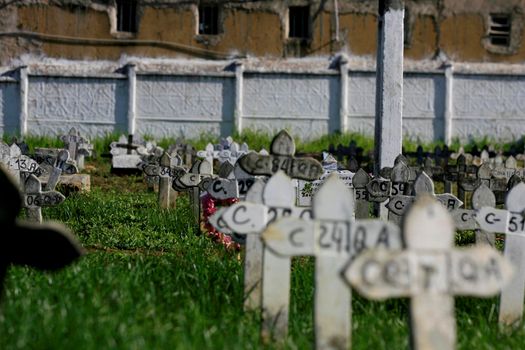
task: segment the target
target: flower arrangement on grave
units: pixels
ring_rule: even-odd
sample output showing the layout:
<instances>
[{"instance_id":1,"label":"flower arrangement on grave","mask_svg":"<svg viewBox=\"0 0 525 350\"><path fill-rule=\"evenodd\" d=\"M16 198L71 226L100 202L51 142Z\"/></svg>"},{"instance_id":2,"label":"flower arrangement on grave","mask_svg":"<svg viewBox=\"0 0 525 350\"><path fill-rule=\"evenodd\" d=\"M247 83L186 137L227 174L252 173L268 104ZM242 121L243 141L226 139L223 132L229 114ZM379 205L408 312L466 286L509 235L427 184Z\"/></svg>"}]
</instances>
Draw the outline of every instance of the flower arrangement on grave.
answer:
<instances>
[{"instance_id":1,"label":"flower arrangement on grave","mask_svg":"<svg viewBox=\"0 0 525 350\"><path fill-rule=\"evenodd\" d=\"M215 242L222 244L228 249L239 251L240 249L240 244L234 241L231 236L222 233L216 230L209 222L209 217L213 215L217 211L218 207L229 206L239 201L239 198L231 198L220 200L218 199L214 199L211 195L207 194L201 198L203 213L203 231L207 232L207 236L211 238Z\"/></svg>"}]
</instances>

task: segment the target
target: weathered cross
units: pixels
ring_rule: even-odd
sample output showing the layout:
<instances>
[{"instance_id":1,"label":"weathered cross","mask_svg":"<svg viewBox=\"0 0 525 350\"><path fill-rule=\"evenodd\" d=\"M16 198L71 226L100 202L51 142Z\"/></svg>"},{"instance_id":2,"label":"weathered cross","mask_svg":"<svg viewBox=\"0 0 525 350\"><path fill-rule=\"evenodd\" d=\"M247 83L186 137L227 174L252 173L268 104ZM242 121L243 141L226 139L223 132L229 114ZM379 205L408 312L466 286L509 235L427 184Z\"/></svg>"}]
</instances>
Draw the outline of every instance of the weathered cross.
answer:
<instances>
[{"instance_id":1,"label":"weathered cross","mask_svg":"<svg viewBox=\"0 0 525 350\"><path fill-rule=\"evenodd\" d=\"M166 152L164 152L156 164L154 163L144 165L143 170L144 174L153 182L157 182L159 185L158 201L161 208L166 209L171 207L175 207L175 202L176 198L172 198L171 191L171 182L175 177L183 175L185 172L182 167L182 159L177 154L172 157Z\"/></svg>"},{"instance_id":2,"label":"weathered cross","mask_svg":"<svg viewBox=\"0 0 525 350\"><path fill-rule=\"evenodd\" d=\"M238 159L249 152L248 144L244 143L240 146L237 142L233 142L228 149L225 149L218 152L218 157L219 163L223 163L227 161L234 165L235 165Z\"/></svg>"},{"instance_id":3,"label":"weathered cross","mask_svg":"<svg viewBox=\"0 0 525 350\"><path fill-rule=\"evenodd\" d=\"M516 269L516 273L511 282L503 289L500 300L499 321L502 325L513 326L519 324L523 317L525 289L525 216L523 215L525 208L525 183L519 183L508 192L506 200L506 210L487 207L481 208L477 214L476 219L481 228L489 232L500 233L506 234L504 254L513 264Z\"/></svg>"},{"instance_id":4,"label":"weathered cross","mask_svg":"<svg viewBox=\"0 0 525 350\"><path fill-rule=\"evenodd\" d=\"M495 236L493 233L482 230L476 220L477 211L484 207L490 207L494 208L496 205L496 199L494 193L484 184L482 184L474 190L471 200L472 205L472 209L464 209L460 208L452 210L451 213L457 230L475 230L476 239L476 243L481 244L488 244L494 247L495 243Z\"/></svg>"},{"instance_id":5,"label":"weathered cross","mask_svg":"<svg viewBox=\"0 0 525 350\"><path fill-rule=\"evenodd\" d=\"M262 203L245 202L235 203L223 212L222 219L233 232L250 235L260 236L269 224L280 218L288 216L299 218L312 216L310 208L298 207L294 206L295 200L295 188L291 179L281 171L279 171L269 179L262 192ZM287 331L291 259L281 257L267 249L263 249L262 263L262 296L260 301L250 300L250 308L257 307L262 302L263 316L263 327L262 332L265 337L269 336L273 328L276 330L275 337L280 338L285 336ZM250 276L248 281L253 282L257 277ZM284 287L278 290L274 288L274 284ZM249 192L258 190L252 187ZM255 272L250 270L244 274ZM275 270L276 265L281 267ZM245 284L245 292L247 287Z\"/></svg>"},{"instance_id":6,"label":"weathered cross","mask_svg":"<svg viewBox=\"0 0 525 350\"><path fill-rule=\"evenodd\" d=\"M56 156L53 160L51 166L48 165L48 169L49 175L45 188L46 191L54 190L59 180L62 173L73 174L79 171L74 164L67 163L70 156L68 150L60 150Z\"/></svg>"},{"instance_id":7,"label":"weathered cross","mask_svg":"<svg viewBox=\"0 0 525 350\"><path fill-rule=\"evenodd\" d=\"M290 177L296 179L310 180L310 181L318 179L323 172L321 164L316 160L310 157L294 157L295 151L295 144L293 139L285 130L281 130L272 141L270 149L270 155L263 155L252 152L241 157L238 161L243 169L250 174L255 175L265 175L270 176L281 170Z\"/></svg>"},{"instance_id":8,"label":"weathered cross","mask_svg":"<svg viewBox=\"0 0 525 350\"><path fill-rule=\"evenodd\" d=\"M43 170L41 169L36 161L25 155L23 155L19 147L15 144L8 146L2 142L0 142L0 157L1 161L6 167L9 173L14 176L15 180L20 186L22 190L26 179L29 174L34 174L38 176L42 174Z\"/></svg>"},{"instance_id":9,"label":"weathered cross","mask_svg":"<svg viewBox=\"0 0 525 350\"><path fill-rule=\"evenodd\" d=\"M56 191L46 191L42 192L40 180L35 176L31 174L28 177L25 182L22 206L27 209L27 217L29 221L41 223L42 219L41 207L46 206L53 206L62 203L65 199L64 195Z\"/></svg>"},{"instance_id":10,"label":"weathered cross","mask_svg":"<svg viewBox=\"0 0 525 350\"><path fill-rule=\"evenodd\" d=\"M202 158L203 158L213 165L215 159L219 158L218 157L219 151L215 150L214 144L208 143L205 148L205 150L197 151L197 157Z\"/></svg>"},{"instance_id":11,"label":"weathered cross","mask_svg":"<svg viewBox=\"0 0 525 350\"><path fill-rule=\"evenodd\" d=\"M213 176L213 169L212 164L205 160L196 160L189 172L177 177L175 177L172 185L177 191L181 189L192 190L191 199L193 212L195 221L197 225L200 223L200 189L205 190L208 186Z\"/></svg>"},{"instance_id":12,"label":"weathered cross","mask_svg":"<svg viewBox=\"0 0 525 350\"><path fill-rule=\"evenodd\" d=\"M369 201L369 194L367 190L366 185L370 182L371 176L361 167L355 174L352 179L352 183L354 188L355 206L355 215L356 219L365 219L369 217L369 212L370 208Z\"/></svg>"},{"instance_id":13,"label":"weathered cross","mask_svg":"<svg viewBox=\"0 0 525 350\"><path fill-rule=\"evenodd\" d=\"M453 249L455 231L452 219L444 207L428 194L419 197L409 211L404 221L404 238L408 249L396 252L381 250L371 250L357 257L345 270L344 277L358 292L368 298L381 300L393 297L411 297L410 317L412 344L415 349L425 349L448 350L454 349L456 337L454 311L454 295L471 295L481 297L487 297L498 293L504 284L508 282L512 275L512 265L500 255L498 251L487 245L483 245L462 249Z\"/></svg>"},{"instance_id":14,"label":"weathered cross","mask_svg":"<svg viewBox=\"0 0 525 350\"><path fill-rule=\"evenodd\" d=\"M421 172L414 183L414 196L404 195L392 196L387 204L387 208L395 214L401 216L404 214L410 205L415 200L416 196L425 193L435 197L442 205L450 211L459 208L463 203L457 197L450 193L436 194L434 192L434 185L432 180L425 172Z\"/></svg>"},{"instance_id":15,"label":"weathered cross","mask_svg":"<svg viewBox=\"0 0 525 350\"><path fill-rule=\"evenodd\" d=\"M371 248L402 249L402 240L398 225L380 220L353 220L354 202L352 191L335 175L330 175L313 199L313 216L315 220L303 220L292 218L284 218L269 226L262 236L267 247L279 255L287 257L296 256L315 256L315 305L314 320L317 349L346 349L350 346L351 323L351 292L340 277L340 273L348 260ZM276 284L264 279L264 284L271 284L274 291L283 289L284 285ZM276 259L274 265L267 268L281 269Z\"/></svg>"},{"instance_id":16,"label":"weathered cross","mask_svg":"<svg viewBox=\"0 0 525 350\"><path fill-rule=\"evenodd\" d=\"M84 167L84 157L91 155L91 151L93 150L93 146L86 137L81 136L79 131L74 127L72 127L67 135L63 135L59 138L65 143L66 148L69 152L71 159L75 160L77 166L81 171Z\"/></svg>"}]
</instances>

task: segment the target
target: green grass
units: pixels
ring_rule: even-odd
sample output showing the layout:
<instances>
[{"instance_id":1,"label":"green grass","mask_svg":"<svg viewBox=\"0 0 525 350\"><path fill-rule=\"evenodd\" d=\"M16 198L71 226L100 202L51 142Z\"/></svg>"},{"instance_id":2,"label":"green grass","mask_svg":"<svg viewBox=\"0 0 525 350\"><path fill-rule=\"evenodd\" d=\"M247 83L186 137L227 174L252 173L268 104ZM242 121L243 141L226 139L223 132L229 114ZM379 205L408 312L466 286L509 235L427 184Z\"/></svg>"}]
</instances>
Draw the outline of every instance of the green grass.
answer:
<instances>
[{"instance_id":1,"label":"green grass","mask_svg":"<svg viewBox=\"0 0 525 350\"><path fill-rule=\"evenodd\" d=\"M283 344L262 344L259 338L260 316L257 312L244 313L242 309L243 298L242 253L228 251L201 235L197 236L193 224L187 196L179 196L176 211L158 210L155 194L147 191L139 176L110 176L108 161L103 158L90 163L93 189L91 193L70 195L62 205L44 210L44 218L62 221L73 230L89 253L76 263L56 273L44 273L23 267L12 267L7 276L3 301L0 305L0 349L305 349L312 348L314 338L313 313L313 295L314 262L312 258L298 258L293 261L289 335ZM408 315L409 301L405 299L371 302L353 293L352 349L407 349L409 341ZM508 333L500 331L497 324L497 298L481 299L464 297L456 299L458 349L519 349L525 344L524 328ZM456 243L464 245L473 243L473 232L464 232L456 236ZM315 146L320 147L334 140L328 137ZM261 137L261 144L269 140Z\"/></svg>"}]
</instances>

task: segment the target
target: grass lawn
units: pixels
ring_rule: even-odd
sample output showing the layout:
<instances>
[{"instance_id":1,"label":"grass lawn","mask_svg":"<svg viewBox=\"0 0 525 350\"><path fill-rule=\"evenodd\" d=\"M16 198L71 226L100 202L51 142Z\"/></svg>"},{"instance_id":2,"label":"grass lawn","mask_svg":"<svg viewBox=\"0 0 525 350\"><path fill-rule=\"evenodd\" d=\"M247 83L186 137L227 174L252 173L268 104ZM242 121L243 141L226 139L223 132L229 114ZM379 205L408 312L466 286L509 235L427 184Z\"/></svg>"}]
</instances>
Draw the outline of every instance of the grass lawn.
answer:
<instances>
[{"instance_id":1,"label":"grass lawn","mask_svg":"<svg viewBox=\"0 0 525 350\"><path fill-rule=\"evenodd\" d=\"M265 348L307 349L313 347L313 258L296 258L293 263L289 337L284 344L262 344L259 338L259 314L242 312L242 253L228 251L194 231L187 195L179 196L177 210L164 211L157 209L156 194L148 192L140 176L110 176L108 159L87 163L92 176L92 193L71 195L60 207L44 209L44 218L62 221L74 231L89 253L73 265L57 273L46 274L23 267L11 268L8 274L3 302L0 306L0 349L242 349ZM390 300L386 302L370 302L354 294L352 344L354 349L408 349L408 300ZM525 333L522 327L513 333L499 332L497 322L497 298L485 300L470 298L456 298L458 349L516 349L525 347ZM468 241L462 234L457 241Z\"/></svg>"}]
</instances>

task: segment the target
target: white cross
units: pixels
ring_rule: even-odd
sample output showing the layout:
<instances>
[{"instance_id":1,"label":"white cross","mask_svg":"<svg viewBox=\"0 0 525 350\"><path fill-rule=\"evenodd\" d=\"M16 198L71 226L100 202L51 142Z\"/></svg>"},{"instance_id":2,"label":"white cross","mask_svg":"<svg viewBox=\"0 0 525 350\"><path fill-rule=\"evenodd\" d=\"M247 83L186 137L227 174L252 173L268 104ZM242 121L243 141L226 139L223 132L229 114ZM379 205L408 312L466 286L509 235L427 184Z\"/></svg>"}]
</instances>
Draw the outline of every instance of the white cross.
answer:
<instances>
[{"instance_id":1,"label":"white cross","mask_svg":"<svg viewBox=\"0 0 525 350\"><path fill-rule=\"evenodd\" d=\"M210 143L208 143L205 148L205 150L198 151L197 153L197 157L202 158L203 158L213 165L214 159L218 159L219 151L214 150L214 145Z\"/></svg>"},{"instance_id":2,"label":"white cross","mask_svg":"<svg viewBox=\"0 0 525 350\"><path fill-rule=\"evenodd\" d=\"M525 183L520 183L511 189L508 193L506 199L506 210L487 207L482 207L477 214L476 219L482 229L489 232L500 233L506 234L504 255L511 261L516 269L516 273L511 283L504 288L501 295L499 314L499 323L506 325L515 325L521 322L523 315L523 307L525 290L525 218L523 215L525 208Z\"/></svg>"},{"instance_id":3,"label":"white cross","mask_svg":"<svg viewBox=\"0 0 525 350\"><path fill-rule=\"evenodd\" d=\"M346 349L350 346L351 322L351 292L340 277L340 273L348 260L371 248L402 249L401 231L395 224L379 220L353 220L354 206L353 192L333 173L322 186L313 200L313 216L315 220L303 220L291 218L284 218L269 226L261 236L267 247L282 256L315 256L315 317L314 321L317 349L337 348ZM273 289L281 289L282 285L273 285ZM276 265L275 269L281 268Z\"/></svg>"},{"instance_id":4,"label":"white cross","mask_svg":"<svg viewBox=\"0 0 525 350\"><path fill-rule=\"evenodd\" d=\"M35 176L30 174L25 182L25 189L23 195L23 201L22 206L27 209L28 220L35 222L41 223L42 221L41 207L46 206L52 206L57 205L63 202L65 198L60 192L54 191L46 191L42 192L40 180Z\"/></svg>"},{"instance_id":5,"label":"white cross","mask_svg":"<svg viewBox=\"0 0 525 350\"><path fill-rule=\"evenodd\" d=\"M295 192L292 181L284 172L279 171L269 179L262 192L262 199L255 198L258 203L249 202L247 196L247 201L233 204L222 213L222 221L234 232L247 235L247 245L252 243L248 240L253 234L257 240L267 226L279 218L289 216L298 218L311 216L310 208L302 208L294 206ZM262 296L260 301L251 300L249 308L256 307L262 302L263 316L263 335L268 337L273 328L276 330L275 337L280 338L285 336L287 331L291 259L281 257L267 249L262 249L262 256L257 259L263 262L262 271ZM253 286L255 277L249 276L248 281L252 284L248 287L245 283L245 291ZM249 194L258 190L257 181L250 190ZM258 272L251 269L245 271L245 279L247 273ZM274 283L283 287L275 290ZM254 257L248 257L248 250L246 258L254 261ZM281 268L275 269L276 264Z\"/></svg>"},{"instance_id":6,"label":"white cross","mask_svg":"<svg viewBox=\"0 0 525 350\"><path fill-rule=\"evenodd\" d=\"M449 193L439 194L434 194L434 186L433 182L425 172L422 172L417 178L414 184L414 191L415 195L420 195L424 193L427 193L435 197L443 206L449 210L455 210L464 204L454 195ZM415 196L402 195L392 196L387 204L387 208L395 214L400 216L404 214L410 205L415 200Z\"/></svg>"},{"instance_id":7,"label":"white cross","mask_svg":"<svg viewBox=\"0 0 525 350\"><path fill-rule=\"evenodd\" d=\"M295 144L293 139L284 129L276 135L272 141L270 155L267 156L253 152L247 154L239 159L240 166L248 173L254 175L265 175L270 176L280 170L284 171L287 175L294 179L315 180L321 176L323 171L320 163L316 160L310 157L304 157L298 158L294 157L295 151Z\"/></svg>"},{"instance_id":8,"label":"white cross","mask_svg":"<svg viewBox=\"0 0 525 350\"><path fill-rule=\"evenodd\" d=\"M496 207L496 199L494 193L484 184L482 184L476 188L472 195L471 201L473 209L464 209L460 208L450 211L455 224L456 230L475 230L476 237L476 241L478 244L482 243L494 246L495 242L494 234L481 230L476 220L476 216L479 209L483 207Z\"/></svg>"},{"instance_id":9,"label":"white cross","mask_svg":"<svg viewBox=\"0 0 525 350\"><path fill-rule=\"evenodd\" d=\"M453 248L455 231L453 221L446 209L432 195L426 194L419 197L411 207L405 218L403 232L407 249L396 252L381 250L373 250L366 252L355 259L344 272L344 278L361 294L368 298L381 300L393 297L411 297L410 317L412 344L414 349L437 350L452 350L455 346L454 295L468 295L487 297L498 293L504 284L508 282L512 276L512 266L498 251L487 245L481 245L470 248L457 249Z\"/></svg>"}]
</instances>

